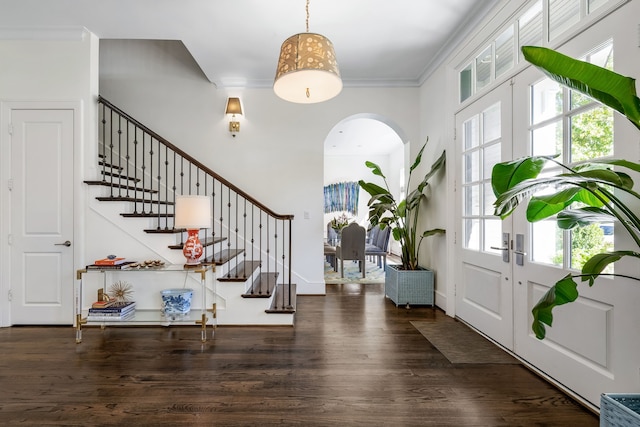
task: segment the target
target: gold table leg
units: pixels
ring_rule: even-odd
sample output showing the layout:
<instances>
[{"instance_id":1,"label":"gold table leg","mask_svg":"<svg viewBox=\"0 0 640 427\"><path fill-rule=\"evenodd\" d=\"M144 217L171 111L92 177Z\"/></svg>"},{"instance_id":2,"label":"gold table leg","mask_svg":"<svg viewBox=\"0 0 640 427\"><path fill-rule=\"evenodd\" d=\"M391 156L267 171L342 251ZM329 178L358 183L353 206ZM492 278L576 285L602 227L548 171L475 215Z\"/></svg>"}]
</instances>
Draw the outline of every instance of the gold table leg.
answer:
<instances>
[{"instance_id":1,"label":"gold table leg","mask_svg":"<svg viewBox=\"0 0 640 427\"><path fill-rule=\"evenodd\" d=\"M81 343L82 339L82 325L86 324L87 320L82 318L82 314L77 314L76 317L76 343Z\"/></svg>"}]
</instances>

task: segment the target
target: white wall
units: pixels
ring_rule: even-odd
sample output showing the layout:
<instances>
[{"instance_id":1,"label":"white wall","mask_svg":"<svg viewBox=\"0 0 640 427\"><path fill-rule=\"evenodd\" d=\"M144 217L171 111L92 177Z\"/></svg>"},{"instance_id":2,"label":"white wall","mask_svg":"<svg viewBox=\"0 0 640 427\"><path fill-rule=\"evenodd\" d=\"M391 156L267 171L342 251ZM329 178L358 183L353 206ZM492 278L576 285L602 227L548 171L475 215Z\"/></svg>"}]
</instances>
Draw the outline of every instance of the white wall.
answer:
<instances>
[{"instance_id":1,"label":"white wall","mask_svg":"<svg viewBox=\"0 0 640 427\"><path fill-rule=\"evenodd\" d=\"M322 247L325 226L323 210L324 162L323 144L326 136L334 125L349 116L366 112L387 117L399 126L410 141L420 140L418 130L418 92L416 88L345 88L339 96L325 103L305 105L288 103L276 97L271 88L219 90L209 83L179 42L103 40L100 47L100 94L143 123L279 213L296 215L293 225L293 262L299 294L324 294ZM228 118L223 116L227 96L240 96L243 106L240 133L233 139L228 131Z\"/></svg>"},{"instance_id":2,"label":"white wall","mask_svg":"<svg viewBox=\"0 0 640 427\"><path fill-rule=\"evenodd\" d=\"M72 240L76 265L82 265L85 248L84 217L84 195L82 177L86 158L95 158L96 124L95 116L98 79L98 39L84 29L47 30L42 32L0 31L0 56L3 64L0 68L0 104L21 102L24 106L32 101L34 106L44 101L53 106L56 102L77 105L75 120L81 130L75 141L74 153L65 153L74 156L75 194L75 206L69 208L69 214L74 216L75 231ZM0 325L10 325L10 304L5 297L11 286L10 256L7 236L11 232L10 197L7 183L11 176L10 153L10 136L4 125L0 135L0 214L0 234L2 238L0 247ZM10 117L0 117L0 124L9 124Z\"/></svg>"},{"instance_id":3,"label":"white wall","mask_svg":"<svg viewBox=\"0 0 640 427\"><path fill-rule=\"evenodd\" d=\"M454 151L450 135L453 124L448 126L450 114L446 108L445 100L451 96L451 89L447 86L445 68L440 66L423 85L420 89L420 130L423 142L428 140L426 148L419 168L414 171L414 182L418 182L430 169L434 160L445 150L450 158ZM453 172L453 162L448 157L445 168L431 178L430 184L426 192L427 202L421 207L419 227L422 231L435 228L444 228L449 230L453 223L449 223L453 212L451 208L453 186L446 177ZM448 268L448 247L447 242L454 234L450 232L446 235L435 235L424 239L420 247L419 258L419 264L435 271L436 306L447 308L447 288L453 288L453 284L449 282ZM410 164L412 163L421 144L411 146Z\"/></svg>"}]
</instances>

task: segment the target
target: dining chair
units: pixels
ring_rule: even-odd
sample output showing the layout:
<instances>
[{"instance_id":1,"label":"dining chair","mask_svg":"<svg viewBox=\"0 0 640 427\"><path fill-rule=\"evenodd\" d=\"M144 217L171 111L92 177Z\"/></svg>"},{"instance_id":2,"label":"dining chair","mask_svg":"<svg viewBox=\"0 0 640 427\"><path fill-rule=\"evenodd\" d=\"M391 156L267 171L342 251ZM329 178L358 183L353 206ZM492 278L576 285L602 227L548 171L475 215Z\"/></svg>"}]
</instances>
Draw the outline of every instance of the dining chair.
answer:
<instances>
[{"instance_id":1,"label":"dining chair","mask_svg":"<svg viewBox=\"0 0 640 427\"><path fill-rule=\"evenodd\" d=\"M336 266L338 258L340 261L341 277L344 278L344 260L349 260L358 261L359 265L359 269L362 273L362 278L365 278L366 263L365 260L365 248L366 232L365 228L354 222L345 227L341 230L340 241L339 245L336 248Z\"/></svg>"}]
</instances>

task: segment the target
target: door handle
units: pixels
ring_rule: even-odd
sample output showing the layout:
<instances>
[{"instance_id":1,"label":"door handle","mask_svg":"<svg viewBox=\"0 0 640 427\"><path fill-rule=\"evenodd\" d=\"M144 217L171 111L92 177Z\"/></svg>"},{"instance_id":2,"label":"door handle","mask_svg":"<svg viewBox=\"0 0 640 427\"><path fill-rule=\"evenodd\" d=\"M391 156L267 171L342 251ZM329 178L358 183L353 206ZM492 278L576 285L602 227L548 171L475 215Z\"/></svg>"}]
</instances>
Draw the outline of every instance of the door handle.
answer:
<instances>
[{"instance_id":1,"label":"door handle","mask_svg":"<svg viewBox=\"0 0 640 427\"><path fill-rule=\"evenodd\" d=\"M58 245L67 247L71 246L71 242L68 240L63 243L54 244L54 245Z\"/></svg>"},{"instance_id":2,"label":"door handle","mask_svg":"<svg viewBox=\"0 0 640 427\"><path fill-rule=\"evenodd\" d=\"M524 259L527 254L525 251L524 240L524 234L516 234L516 247L514 251L516 264L520 266L524 266Z\"/></svg>"},{"instance_id":3,"label":"door handle","mask_svg":"<svg viewBox=\"0 0 640 427\"><path fill-rule=\"evenodd\" d=\"M509 263L510 261L509 249L510 234L508 233L502 233L502 247L497 247L491 246L490 248L495 250L499 250L502 251L502 256L503 262Z\"/></svg>"}]
</instances>

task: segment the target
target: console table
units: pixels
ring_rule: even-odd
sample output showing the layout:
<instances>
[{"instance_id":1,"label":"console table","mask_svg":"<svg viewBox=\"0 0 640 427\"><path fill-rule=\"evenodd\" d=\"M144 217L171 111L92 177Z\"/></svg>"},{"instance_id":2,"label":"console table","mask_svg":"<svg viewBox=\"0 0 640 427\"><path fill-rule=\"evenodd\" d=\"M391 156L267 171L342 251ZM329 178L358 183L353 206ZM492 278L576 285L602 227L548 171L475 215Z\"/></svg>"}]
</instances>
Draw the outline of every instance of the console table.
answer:
<instances>
[{"instance_id":1,"label":"console table","mask_svg":"<svg viewBox=\"0 0 640 427\"><path fill-rule=\"evenodd\" d=\"M82 339L82 326L89 324L99 325L103 328L107 326L124 325L156 325L169 326L173 324L178 325L190 325L197 324L201 326L201 340L205 343L207 333L206 328L208 321L207 312L212 313L212 338L215 332L216 307L215 298L215 280L213 280L214 285L211 308L207 310L207 292L206 279L207 273L215 272L215 265L200 265L193 267L186 267L181 264L170 264L159 267L119 269L103 268L86 268L77 270L76 278L79 282L75 297L75 317L76 343L80 343ZM200 290L194 289L194 293L200 292L201 303L199 310L193 306L190 312L184 315L168 317L162 313L160 306L154 309L136 308L133 318L125 320L103 321L87 320L88 307L83 307L83 292L85 275L94 274L101 274L103 291L107 291L107 280L114 276L121 277L136 277L142 278L144 273L150 274L173 275L184 278L185 283L190 276L200 281Z\"/></svg>"}]
</instances>

